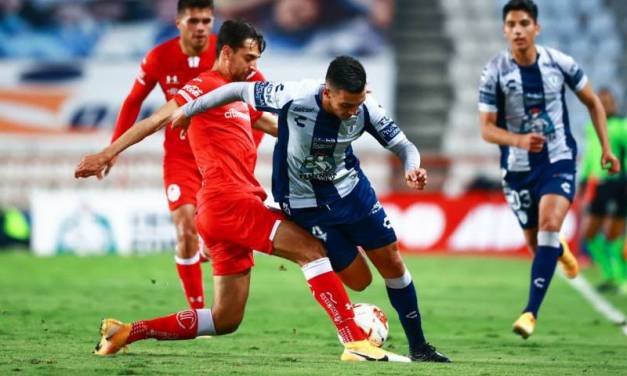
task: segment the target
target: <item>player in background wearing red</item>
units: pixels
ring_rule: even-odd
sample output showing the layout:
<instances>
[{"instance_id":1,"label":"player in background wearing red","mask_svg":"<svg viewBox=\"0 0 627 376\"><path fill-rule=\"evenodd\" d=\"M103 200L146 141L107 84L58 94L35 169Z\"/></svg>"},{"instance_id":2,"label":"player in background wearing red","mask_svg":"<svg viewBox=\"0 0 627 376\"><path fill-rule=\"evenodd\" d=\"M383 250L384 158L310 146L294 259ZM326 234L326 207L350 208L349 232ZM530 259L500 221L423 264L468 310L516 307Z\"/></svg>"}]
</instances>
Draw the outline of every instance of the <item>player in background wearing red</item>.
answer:
<instances>
[{"instance_id":1,"label":"player in background wearing red","mask_svg":"<svg viewBox=\"0 0 627 376\"><path fill-rule=\"evenodd\" d=\"M101 339L96 348L96 355L107 355L115 353L130 343L143 339L174 340L190 339L200 335L221 335L234 332L242 321L249 291L253 249L293 261L301 267L314 297L332 320L345 347L341 359L347 361L385 361L410 362L408 358L385 351L370 344L362 330L355 324L353 308L342 283L334 272L321 243L309 233L284 217L281 212L271 210L263 204L266 195L254 176L256 152L251 130L250 108L241 101L214 109L194 118L189 129L190 142L204 181L198 195L199 201L196 223L203 240L208 244L212 258L214 278L214 300L211 309L193 309L150 320L140 320L127 325L112 319L103 320L101 327ZM243 81L255 71L257 61L265 47L264 39L250 24L240 21L226 21L221 27L217 42L219 54L214 69L192 80L171 100L149 117L138 123L117 140L99 153L84 157L75 171L75 177L102 176L110 161L126 148L167 125L176 109L181 105L231 81Z\"/></svg>"},{"instance_id":2,"label":"player in background wearing red","mask_svg":"<svg viewBox=\"0 0 627 376\"><path fill-rule=\"evenodd\" d=\"M179 0L177 7L178 12L176 23L181 35L157 46L148 53L142 62L140 72L123 104L117 119L111 142L115 141L133 125L137 118L143 102L158 83L167 101L171 100L183 85L201 73L210 70L214 65L216 53L216 35L211 32L214 19L214 7L213 0ZM163 168L164 186L172 219L176 229L177 242L175 259L177 271L188 303L191 308L204 308L204 292L200 259L203 255L194 221L194 215L196 208L196 196L201 184L201 176L187 138L178 131L166 126L165 133ZM261 131L254 131L255 143L258 145L263 135ZM254 117L253 123L258 119Z\"/></svg>"}]
</instances>

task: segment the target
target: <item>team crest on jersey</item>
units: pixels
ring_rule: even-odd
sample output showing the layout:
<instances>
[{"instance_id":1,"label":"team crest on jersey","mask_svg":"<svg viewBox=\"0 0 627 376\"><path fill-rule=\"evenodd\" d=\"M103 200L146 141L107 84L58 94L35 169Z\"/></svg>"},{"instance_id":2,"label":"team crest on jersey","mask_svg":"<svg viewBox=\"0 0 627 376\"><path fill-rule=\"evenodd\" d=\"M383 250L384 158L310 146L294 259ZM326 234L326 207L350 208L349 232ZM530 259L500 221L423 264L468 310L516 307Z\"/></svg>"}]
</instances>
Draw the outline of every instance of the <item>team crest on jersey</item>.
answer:
<instances>
[{"instance_id":1,"label":"team crest on jersey","mask_svg":"<svg viewBox=\"0 0 627 376\"><path fill-rule=\"evenodd\" d=\"M175 85L179 84L178 76L176 75L166 75L166 84L169 85Z\"/></svg>"}]
</instances>

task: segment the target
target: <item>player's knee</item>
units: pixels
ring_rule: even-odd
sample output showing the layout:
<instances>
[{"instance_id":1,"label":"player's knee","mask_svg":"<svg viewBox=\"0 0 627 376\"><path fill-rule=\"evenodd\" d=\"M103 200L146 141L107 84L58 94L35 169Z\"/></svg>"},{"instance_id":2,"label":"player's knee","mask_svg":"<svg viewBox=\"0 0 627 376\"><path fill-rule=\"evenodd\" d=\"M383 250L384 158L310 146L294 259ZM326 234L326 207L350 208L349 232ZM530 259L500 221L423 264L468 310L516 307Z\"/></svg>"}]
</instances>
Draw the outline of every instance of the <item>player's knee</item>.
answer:
<instances>
[{"instance_id":1,"label":"player's knee","mask_svg":"<svg viewBox=\"0 0 627 376\"><path fill-rule=\"evenodd\" d=\"M372 276L369 272L363 274L356 278L346 279L342 279L343 283L349 288L354 291L359 292L364 291L372 282Z\"/></svg>"},{"instance_id":2,"label":"player's knee","mask_svg":"<svg viewBox=\"0 0 627 376\"><path fill-rule=\"evenodd\" d=\"M198 250L198 234L193 224L181 224L177 232L177 253L179 257L189 258L195 256Z\"/></svg>"},{"instance_id":3,"label":"player's knee","mask_svg":"<svg viewBox=\"0 0 627 376\"><path fill-rule=\"evenodd\" d=\"M302 252L301 252L299 261L303 263L308 263L317 260L321 258L326 257L326 251L321 241L317 239L312 237L311 239L307 240Z\"/></svg>"},{"instance_id":4,"label":"player's knee","mask_svg":"<svg viewBox=\"0 0 627 376\"><path fill-rule=\"evenodd\" d=\"M559 232L562 226L562 224L559 218L553 217L548 217L550 218L545 218L540 222L539 229L540 231L551 232Z\"/></svg>"}]
</instances>

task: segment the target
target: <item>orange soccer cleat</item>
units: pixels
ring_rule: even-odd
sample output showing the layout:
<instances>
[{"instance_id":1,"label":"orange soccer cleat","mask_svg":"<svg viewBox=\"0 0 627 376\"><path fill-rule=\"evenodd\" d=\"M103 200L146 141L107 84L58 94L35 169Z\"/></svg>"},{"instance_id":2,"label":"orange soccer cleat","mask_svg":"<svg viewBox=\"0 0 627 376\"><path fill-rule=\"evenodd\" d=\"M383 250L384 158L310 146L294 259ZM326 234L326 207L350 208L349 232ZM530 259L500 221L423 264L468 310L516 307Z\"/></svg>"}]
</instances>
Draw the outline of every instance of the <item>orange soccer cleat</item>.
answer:
<instances>
[{"instance_id":1,"label":"orange soccer cleat","mask_svg":"<svg viewBox=\"0 0 627 376\"><path fill-rule=\"evenodd\" d=\"M103 319L101 323L100 330L101 338L94 351L94 354L103 356L115 354L122 349L126 349L127 340L131 331L131 324L126 324L114 319Z\"/></svg>"},{"instance_id":2,"label":"orange soccer cleat","mask_svg":"<svg viewBox=\"0 0 627 376\"><path fill-rule=\"evenodd\" d=\"M563 253L559 259L559 263L564 273L569 279L573 279L578 275L579 269L578 261L577 260L571 251L568 244L565 239L561 236L560 241L563 249Z\"/></svg>"}]
</instances>

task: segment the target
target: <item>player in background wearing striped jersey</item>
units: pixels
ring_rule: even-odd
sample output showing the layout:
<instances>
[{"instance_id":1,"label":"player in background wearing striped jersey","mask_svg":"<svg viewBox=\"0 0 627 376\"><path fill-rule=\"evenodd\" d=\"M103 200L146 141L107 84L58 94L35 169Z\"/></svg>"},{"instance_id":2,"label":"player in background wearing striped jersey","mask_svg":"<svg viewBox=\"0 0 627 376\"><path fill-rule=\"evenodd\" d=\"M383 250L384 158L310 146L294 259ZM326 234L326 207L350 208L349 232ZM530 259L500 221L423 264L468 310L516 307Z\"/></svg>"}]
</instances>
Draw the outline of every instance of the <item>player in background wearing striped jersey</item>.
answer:
<instances>
[{"instance_id":1,"label":"player in background wearing striped jersey","mask_svg":"<svg viewBox=\"0 0 627 376\"><path fill-rule=\"evenodd\" d=\"M260 110L278 113L279 133L273 156L273 195L287 216L324 242L334 269L345 284L355 290L361 291L370 284L372 277L366 262L356 247L362 247L385 281L390 302L397 311L409 343L410 356L414 361L451 362L448 358L440 353L426 341L423 331L415 287L398 249L395 232L369 181L359 166L359 161L353 153L351 144L365 132L370 133L383 146L397 155L404 164L406 185L414 189L423 189L428 180L426 170L420 168L420 157L417 149L366 90L366 73L360 62L348 56L341 56L331 61L324 81L233 83L221 87L178 109L173 126L186 126L190 117L226 103L242 100Z\"/></svg>"},{"instance_id":2,"label":"player in background wearing striped jersey","mask_svg":"<svg viewBox=\"0 0 627 376\"><path fill-rule=\"evenodd\" d=\"M540 30L537 7L532 0L511 0L503 8L504 33L511 47L501 52L486 65L481 77L479 103L481 133L484 140L500 146L504 193L522 228L529 248L534 254L531 270L529 299L527 305L513 327L515 333L526 339L534 332L539 309L559 260L567 276L574 278L578 271L577 261L567 248L561 244L559 234L566 215L571 205L576 185L575 181L576 145L571 132L565 100L565 87L568 86L588 109L602 148L600 163L612 175L620 170L619 162L612 152L608 141L605 111L582 70L571 57L559 51L534 44Z\"/></svg>"},{"instance_id":3,"label":"player in background wearing striped jersey","mask_svg":"<svg viewBox=\"0 0 627 376\"><path fill-rule=\"evenodd\" d=\"M581 232L590 254L601 271L603 281L598 287L599 291L606 292L614 292L621 291L627 295L627 264L624 257L623 250L625 227L625 219L627 215L627 175L624 170L620 174L610 175L598 163L602 151L597 139L592 123L587 123L585 131L586 147L581 167L579 191L578 196L585 197L586 211L583 217ZM600 89L599 95L607 115L608 134L610 141L611 148L623 166L627 166L627 120L618 114L615 98L609 89Z\"/></svg>"},{"instance_id":4,"label":"player in background wearing striped jersey","mask_svg":"<svg viewBox=\"0 0 627 376\"><path fill-rule=\"evenodd\" d=\"M242 321L249 293L251 269L254 264L252 249L284 258L299 264L315 299L326 312L336 328L344 346L341 361L377 361L410 362L409 358L388 352L370 344L364 332L355 324L353 307L343 285L335 273L320 241L280 213L263 205L266 195L254 176L256 150L251 130L251 109L245 103L237 102L214 109L195 118L189 132L190 143L204 181L198 194L197 229L211 251L214 279L214 300L210 309L191 309L167 316L125 324L113 319L104 319L101 326L101 339L96 348L96 355L110 355L136 341L152 338L163 340L181 340L194 338L200 335L224 335L236 331ZM167 125L178 106L232 81L244 81L256 71L256 64L265 46L265 41L252 25L242 21L225 21L218 35L218 59L212 71L203 73L185 85L176 96L148 118L139 122L112 144L100 152L83 158L75 171L75 177L101 176L110 161L125 149ZM269 134L276 129L263 129Z\"/></svg>"}]
</instances>

